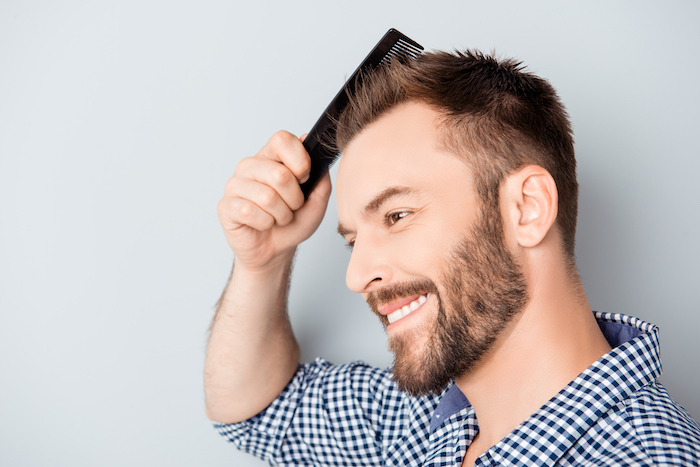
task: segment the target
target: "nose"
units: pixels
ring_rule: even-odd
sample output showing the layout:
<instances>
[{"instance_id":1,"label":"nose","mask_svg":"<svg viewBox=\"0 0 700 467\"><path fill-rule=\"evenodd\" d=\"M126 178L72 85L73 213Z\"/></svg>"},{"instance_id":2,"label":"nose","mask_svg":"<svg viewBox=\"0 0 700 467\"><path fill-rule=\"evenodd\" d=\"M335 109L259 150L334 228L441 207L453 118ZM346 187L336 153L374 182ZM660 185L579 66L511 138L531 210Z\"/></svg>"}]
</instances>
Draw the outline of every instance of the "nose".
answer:
<instances>
[{"instance_id":1,"label":"nose","mask_svg":"<svg viewBox=\"0 0 700 467\"><path fill-rule=\"evenodd\" d=\"M349 289L358 293L368 293L383 287L391 281L393 272L391 267L386 260L385 249L369 238L360 239L356 239L346 273L346 283Z\"/></svg>"}]
</instances>

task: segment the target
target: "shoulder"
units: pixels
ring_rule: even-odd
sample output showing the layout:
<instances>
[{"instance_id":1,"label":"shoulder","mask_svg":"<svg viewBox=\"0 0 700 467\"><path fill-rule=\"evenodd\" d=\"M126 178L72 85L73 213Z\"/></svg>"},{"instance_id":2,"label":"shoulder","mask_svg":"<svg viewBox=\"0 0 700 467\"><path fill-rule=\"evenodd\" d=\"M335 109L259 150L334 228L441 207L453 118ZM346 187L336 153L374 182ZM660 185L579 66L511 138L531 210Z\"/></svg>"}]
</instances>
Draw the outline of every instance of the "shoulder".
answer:
<instances>
[{"instance_id":1,"label":"shoulder","mask_svg":"<svg viewBox=\"0 0 700 467\"><path fill-rule=\"evenodd\" d=\"M654 381L631 394L601 419L598 428L604 425L609 440L619 443L619 447L632 450L639 450L639 454L652 461L653 465L666 465L673 466L700 465L700 425L676 402L672 399L664 387L659 382Z\"/></svg>"},{"instance_id":2,"label":"shoulder","mask_svg":"<svg viewBox=\"0 0 700 467\"><path fill-rule=\"evenodd\" d=\"M332 364L321 358L317 358L311 363L300 365L299 369L294 378L301 383L322 385L328 387L334 387L339 385L343 388L347 388L349 384L358 388L377 389L392 385L391 378L391 373L389 369L383 369L372 367L361 361L355 361L347 364L339 365Z\"/></svg>"},{"instance_id":3,"label":"shoulder","mask_svg":"<svg viewBox=\"0 0 700 467\"><path fill-rule=\"evenodd\" d=\"M390 370L371 367L363 362L359 361L341 365L334 365L318 357L313 363L301 365L295 376L281 395L282 398L296 398L315 405L321 404L330 408L337 408L351 401L363 405L387 398L402 398L391 378Z\"/></svg>"},{"instance_id":4,"label":"shoulder","mask_svg":"<svg viewBox=\"0 0 700 467\"><path fill-rule=\"evenodd\" d=\"M428 422L439 400L439 396L429 397L411 397L400 391L392 379L391 370L374 368L360 361L339 365L333 365L318 357L313 363L302 365L282 397L299 397L302 406L312 405L315 410L322 409L332 419L344 418L351 410L360 411L377 425L398 424L415 423L419 418L422 423Z\"/></svg>"},{"instance_id":5,"label":"shoulder","mask_svg":"<svg viewBox=\"0 0 700 467\"><path fill-rule=\"evenodd\" d=\"M671 398L666 389L657 381L637 391L625 404L625 410L626 418L633 427L636 435L649 455L656 459L663 459L669 456L695 462L700 464L700 426L690 415L687 411Z\"/></svg>"},{"instance_id":6,"label":"shoulder","mask_svg":"<svg viewBox=\"0 0 700 467\"><path fill-rule=\"evenodd\" d=\"M358 361L342 365L333 365L320 358L311 363L300 367L298 375L281 397L288 400L293 408L293 416L285 435L285 442L280 451L285 452L289 446L294 446L293 450L299 450L301 445L309 448L307 455L319 456L324 459L337 458L349 464L358 461L357 465L384 464L392 458L397 466L405 464L408 456L426 451L430 418L439 400L439 396L415 398L402 393L392 379L390 370L374 368Z\"/></svg>"}]
</instances>

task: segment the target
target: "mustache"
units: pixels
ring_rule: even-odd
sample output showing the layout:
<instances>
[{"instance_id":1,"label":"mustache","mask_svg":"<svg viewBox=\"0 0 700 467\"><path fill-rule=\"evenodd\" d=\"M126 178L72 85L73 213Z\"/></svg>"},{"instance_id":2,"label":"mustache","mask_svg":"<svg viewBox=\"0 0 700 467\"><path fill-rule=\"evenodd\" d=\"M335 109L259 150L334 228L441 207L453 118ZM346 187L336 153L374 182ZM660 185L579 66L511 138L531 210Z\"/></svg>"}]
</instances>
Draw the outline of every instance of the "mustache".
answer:
<instances>
[{"instance_id":1,"label":"mustache","mask_svg":"<svg viewBox=\"0 0 700 467\"><path fill-rule=\"evenodd\" d=\"M428 279L422 279L403 282L387 286L376 291L370 292L367 296L366 301L373 311L378 314L379 306L407 296L416 295L420 295L428 293L438 293L437 287L434 282Z\"/></svg>"}]
</instances>

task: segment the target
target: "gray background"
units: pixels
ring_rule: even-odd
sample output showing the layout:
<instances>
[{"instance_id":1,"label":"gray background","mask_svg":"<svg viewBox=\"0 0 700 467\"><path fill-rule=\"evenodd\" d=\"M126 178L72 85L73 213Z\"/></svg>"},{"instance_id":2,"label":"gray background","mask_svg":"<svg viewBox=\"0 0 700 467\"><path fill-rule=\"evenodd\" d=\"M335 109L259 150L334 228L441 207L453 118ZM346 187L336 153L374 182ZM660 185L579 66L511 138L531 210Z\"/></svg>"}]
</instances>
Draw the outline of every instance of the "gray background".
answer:
<instances>
[{"instance_id":1,"label":"gray background","mask_svg":"<svg viewBox=\"0 0 700 467\"><path fill-rule=\"evenodd\" d=\"M697 144L699 93L700 8L697 2L518 2L387 2L67 1L1 1L0 10L0 464L10 466L122 466L261 465L219 439L204 416L202 374L207 327L233 260L216 218L216 205L239 158L254 154L276 129L305 133L346 78L388 27L396 27L431 49L476 48L518 58L554 84L570 113L576 134L581 192L577 261L593 308L636 315L661 326L665 386L696 418L700 417L697 283L700 171ZM343 275L348 256L334 230L336 219L334 200L318 233L300 247L291 297L292 318L306 361L318 355L339 363L361 358L375 365L389 365L382 329L361 300L346 289Z\"/></svg>"}]
</instances>

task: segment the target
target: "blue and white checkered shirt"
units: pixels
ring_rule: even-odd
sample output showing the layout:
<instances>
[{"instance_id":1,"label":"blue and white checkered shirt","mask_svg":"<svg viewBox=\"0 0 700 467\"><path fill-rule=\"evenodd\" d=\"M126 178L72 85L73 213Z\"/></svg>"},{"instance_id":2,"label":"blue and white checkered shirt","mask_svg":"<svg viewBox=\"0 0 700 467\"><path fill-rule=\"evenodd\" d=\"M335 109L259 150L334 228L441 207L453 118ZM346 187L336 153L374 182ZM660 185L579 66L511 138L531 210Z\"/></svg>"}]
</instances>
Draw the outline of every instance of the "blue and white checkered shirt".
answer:
<instances>
[{"instance_id":1,"label":"blue and white checkered shirt","mask_svg":"<svg viewBox=\"0 0 700 467\"><path fill-rule=\"evenodd\" d=\"M277 465L354 466L460 466L469 445L479 430L473 408L456 386L449 387L442 396L415 398L402 394L391 380L390 371L371 368L358 362L336 367L318 358L314 363L301 366L287 388L266 410L247 421L228 425L214 424L220 433L239 448ZM617 314L595 313L600 326L613 349L587 369L511 433L477 459L475 466L505 465L512 466L700 466L700 426L684 409L674 402L657 379L661 372L657 327L635 318Z\"/></svg>"}]
</instances>

